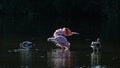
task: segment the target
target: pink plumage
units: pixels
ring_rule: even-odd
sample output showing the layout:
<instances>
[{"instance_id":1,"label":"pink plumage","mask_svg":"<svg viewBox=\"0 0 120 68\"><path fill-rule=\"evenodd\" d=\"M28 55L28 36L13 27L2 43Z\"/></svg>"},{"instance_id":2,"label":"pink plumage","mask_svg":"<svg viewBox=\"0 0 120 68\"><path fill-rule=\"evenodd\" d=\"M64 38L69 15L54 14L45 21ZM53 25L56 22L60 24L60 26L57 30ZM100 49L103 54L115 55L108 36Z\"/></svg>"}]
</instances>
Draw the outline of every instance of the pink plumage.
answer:
<instances>
[{"instance_id":1,"label":"pink plumage","mask_svg":"<svg viewBox=\"0 0 120 68\"><path fill-rule=\"evenodd\" d=\"M67 39L66 36L70 36L74 34L79 34L77 32L73 32L68 28L64 28L66 27L55 30L54 35L53 33L53 37L48 38L48 42L49 41L56 43L56 45L62 48L65 48L66 50L70 48L70 43Z\"/></svg>"}]
</instances>

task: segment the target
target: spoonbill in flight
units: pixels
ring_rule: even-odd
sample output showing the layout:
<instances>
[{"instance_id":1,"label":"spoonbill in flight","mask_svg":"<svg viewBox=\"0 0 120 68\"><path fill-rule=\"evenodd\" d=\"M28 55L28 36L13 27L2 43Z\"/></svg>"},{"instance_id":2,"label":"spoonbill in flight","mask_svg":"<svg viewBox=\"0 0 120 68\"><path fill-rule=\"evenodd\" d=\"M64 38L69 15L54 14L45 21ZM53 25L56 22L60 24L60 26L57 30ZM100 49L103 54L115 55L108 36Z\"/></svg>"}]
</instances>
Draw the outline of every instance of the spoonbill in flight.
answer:
<instances>
[{"instance_id":1,"label":"spoonbill in flight","mask_svg":"<svg viewBox=\"0 0 120 68\"><path fill-rule=\"evenodd\" d=\"M63 49L68 50L70 48L70 44L66 37L66 36L70 36L74 34L80 34L76 32L70 32L72 31L68 28L65 27L63 28L58 29L54 32L53 37L48 38L47 41L55 43L57 46L63 48L61 49L65 48Z\"/></svg>"}]
</instances>

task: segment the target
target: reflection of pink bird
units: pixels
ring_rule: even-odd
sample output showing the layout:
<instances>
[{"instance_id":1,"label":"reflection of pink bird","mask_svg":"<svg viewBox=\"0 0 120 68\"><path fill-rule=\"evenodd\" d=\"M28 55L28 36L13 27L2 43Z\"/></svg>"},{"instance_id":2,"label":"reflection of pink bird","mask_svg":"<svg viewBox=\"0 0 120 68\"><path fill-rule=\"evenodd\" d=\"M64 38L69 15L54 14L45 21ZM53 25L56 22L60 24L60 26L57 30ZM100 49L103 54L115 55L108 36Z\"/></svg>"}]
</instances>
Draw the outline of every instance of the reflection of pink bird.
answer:
<instances>
[{"instance_id":1,"label":"reflection of pink bird","mask_svg":"<svg viewBox=\"0 0 120 68\"><path fill-rule=\"evenodd\" d=\"M63 27L65 28L62 28L58 29L54 32L53 37L46 39L49 41L56 43L56 45L62 48L65 48L67 51L70 47L70 44L67 39L66 36L70 36L74 34L80 34L76 32L71 32L71 30L67 28Z\"/></svg>"}]
</instances>

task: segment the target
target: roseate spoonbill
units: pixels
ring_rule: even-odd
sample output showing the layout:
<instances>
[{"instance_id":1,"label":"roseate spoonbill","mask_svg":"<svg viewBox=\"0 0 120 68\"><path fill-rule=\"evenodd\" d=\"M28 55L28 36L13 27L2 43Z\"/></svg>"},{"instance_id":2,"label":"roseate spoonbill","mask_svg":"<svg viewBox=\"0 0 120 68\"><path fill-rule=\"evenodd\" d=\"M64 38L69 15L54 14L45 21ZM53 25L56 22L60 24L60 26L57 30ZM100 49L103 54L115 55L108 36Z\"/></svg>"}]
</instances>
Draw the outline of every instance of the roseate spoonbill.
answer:
<instances>
[{"instance_id":1,"label":"roseate spoonbill","mask_svg":"<svg viewBox=\"0 0 120 68\"><path fill-rule=\"evenodd\" d=\"M49 42L53 42L54 43L58 46L62 48L66 48L64 49L67 50L70 48L70 44L67 39L66 36L70 36L74 34L80 34L76 32L70 32L72 31L68 28L65 27L63 28L58 29L54 32L53 37L51 37L47 39Z\"/></svg>"},{"instance_id":2,"label":"roseate spoonbill","mask_svg":"<svg viewBox=\"0 0 120 68\"><path fill-rule=\"evenodd\" d=\"M100 39L98 37L96 41L92 41L90 46L91 46L92 49L93 47L93 52L97 51L98 54L99 49L101 46Z\"/></svg>"},{"instance_id":3,"label":"roseate spoonbill","mask_svg":"<svg viewBox=\"0 0 120 68\"><path fill-rule=\"evenodd\" d=\"M32 42L28 41L23 41L25 42L20 43L20 48L26 48L24 49L28 48L28 49L32 47Z\"/></svg>"}]
</instances>

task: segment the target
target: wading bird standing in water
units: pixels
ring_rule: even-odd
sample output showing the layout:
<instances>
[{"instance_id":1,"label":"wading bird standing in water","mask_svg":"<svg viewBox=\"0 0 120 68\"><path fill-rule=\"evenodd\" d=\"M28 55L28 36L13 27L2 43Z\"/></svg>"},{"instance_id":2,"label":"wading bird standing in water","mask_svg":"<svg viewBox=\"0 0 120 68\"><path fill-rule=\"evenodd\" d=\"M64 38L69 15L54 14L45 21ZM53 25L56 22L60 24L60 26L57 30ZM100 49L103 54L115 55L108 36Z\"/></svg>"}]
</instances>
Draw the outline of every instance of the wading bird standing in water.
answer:
<instances>
[{"instance_id":1,"label":"wading bird standing in water","mask_svg":"<svg viewBox=\"0 0 120 68\"><path fill-rule=\"evenodd\" d=\"M96 41L92 41L90 46L92 46L90 47L94 50L93 51L91 54L91 62L92 68L102 68L98 65L100 64L101 55L99 51L99 50L101 47L100 39L98 37Z\"/></svg>"},{"instance_id":2,"label":"wading bird standing in water","mask_svg":"<svg viewBox=\"0 0 120 68\"><path fill-rule=\"evenodd\" d=\"M32 47L32 42L28 41L23 41L25 42L20 43L20 48L22 49L25 48L23 49L28 49Z\"/></svg>"},{"instance_id":3,"label":"wading bird standing in water","mask_svg":"<svg viewBox=\"0 0 120 68\"><path fill-rule=\"evenodd\" d=\"M93 47L93 52L99 53L99 50L101 46L100 39L98 37L96 41L92 41L90 46L91 46L92 49Z\"/></svg>"},{"instance_id":4,"label":"wading bird standing in water","mask_svg":"<svg viewBox=\"0 0 120 68\"><path fill-rule=\"evenodd\" d=\"M70 32L72 31L68 28L65 27L63 28L58 29L54 32L53 37L48 38L47 40L50 42L56 43L55 44L63 49L68 50L70 48L70 44L67 39L66 36L70 36L74 34L80 34L76 32Z\"/></svg>"}]
</instances>

